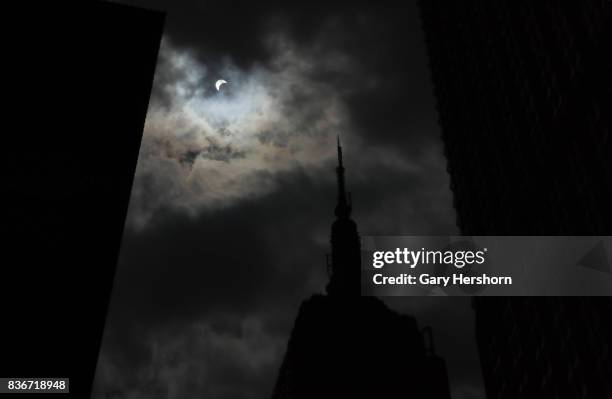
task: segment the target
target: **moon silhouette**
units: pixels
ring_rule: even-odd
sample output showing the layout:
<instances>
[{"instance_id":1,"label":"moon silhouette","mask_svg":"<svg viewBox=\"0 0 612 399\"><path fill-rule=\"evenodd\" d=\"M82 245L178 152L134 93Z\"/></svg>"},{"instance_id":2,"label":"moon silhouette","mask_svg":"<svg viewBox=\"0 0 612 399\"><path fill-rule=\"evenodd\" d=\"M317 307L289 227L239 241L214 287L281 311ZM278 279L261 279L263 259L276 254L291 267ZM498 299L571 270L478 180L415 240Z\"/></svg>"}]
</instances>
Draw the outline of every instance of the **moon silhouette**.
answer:
<instances>
[{"instance_id":1,"label":"moon silhouette","mask_svg":"<svg viewBox=\"0 0 612 399\"><path fill-rule=\"evenodd\" d=\"M221 85L226 84L224 83L229 83L225 80L221 79L216 81L215 86L218 92L220 89Z\"/></svg>"}]
</instances>

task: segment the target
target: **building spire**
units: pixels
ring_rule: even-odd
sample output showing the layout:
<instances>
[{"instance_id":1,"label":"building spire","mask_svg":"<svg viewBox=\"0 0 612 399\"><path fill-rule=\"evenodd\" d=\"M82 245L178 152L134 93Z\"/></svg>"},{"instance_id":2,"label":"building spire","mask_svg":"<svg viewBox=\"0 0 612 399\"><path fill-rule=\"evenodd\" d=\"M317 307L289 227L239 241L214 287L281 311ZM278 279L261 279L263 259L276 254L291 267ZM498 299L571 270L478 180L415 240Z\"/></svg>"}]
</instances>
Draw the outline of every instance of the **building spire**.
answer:
<instances>
[{"instance_id":1,"label":"building spire","mask_svg":"<svg viewBox=\"0 0 612 399\"><path fill-rule=\"evenodd\" d=\"M337 145L338 157L339 167L343 167L342 156L342 149L339 135L337 135Z\"/></svg>"},{"instance_id":2,"label":"building spire","mask_svg":"<svg viewBox=\"0 0 612 399\"><path fill-rule=\"evenodd\" d=\"M336 168L337 182L337 203L335 209L336 220L332 223L330 240L331 246L331 259L328 258L328 270L330 274L330 280L326 288L328 294L336 296L359 296L360 292L361 260L360 240L356 224L351 218L351 207L350 193L346 193L342 148L339 137L337 137L337 144L338 164Z\"/></svg>"},{"instance_id":3,"label":"building spire","mask_svg":"<svg viewBox=\"0 0 612 399\"><path fill-rule=\"evenodd\" d=\"M339 134L337 140L338 165L336 168L338 194L337 203L335 210L336 217L341 218L349 218L351 211L351 206L350 201L347 201L347 196L345 187L344 170L342 154L342 149Z\"/></svg>"}]
</instances>

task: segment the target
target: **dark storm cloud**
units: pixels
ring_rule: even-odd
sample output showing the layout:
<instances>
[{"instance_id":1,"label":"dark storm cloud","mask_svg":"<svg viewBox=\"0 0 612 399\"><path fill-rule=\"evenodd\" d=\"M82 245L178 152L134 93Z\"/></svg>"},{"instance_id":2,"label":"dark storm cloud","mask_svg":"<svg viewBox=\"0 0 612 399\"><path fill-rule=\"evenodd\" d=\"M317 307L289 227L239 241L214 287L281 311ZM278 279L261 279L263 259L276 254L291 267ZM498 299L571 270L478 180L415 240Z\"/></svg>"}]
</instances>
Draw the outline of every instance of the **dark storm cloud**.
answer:
<instances>
[{"instance_id":1,"label":"dark storm cloud","mask_svg":"<svg viewBox=\"0 0 612 399\"><path fill-rule=\"evenodd\" d=\"M284 188L271 194L264 200L245 201L239 207L204 213L194 217L175 211L167 211L157 216L155 226L141 231L128 231L125 235L119 267L121 278L116 280L114 301L138 307L136 314L152 320L187 319L204 314L211 310L245 313L263 306L269 306L279 297L287 298L307 283L312 272L309 268L295 267L296 262L315 262L312 267L318 269L325 252L325 243L314 243L314 234L321 230L326 231L331 210L313 208L303 200L303 195L320 204L334 195L333 188L323 191L321 184L304 174L293 173L277 177L279 186ZM322 225L315 224L312 219L321 221ZM277 204L287 204L281 208Z\"/></svg>"},{"instance_id":2,"label":"dark storm cloud","mask_svg":"<svg viewBox=\"0 0 612 399\"><path fill-rule=\"evenodd\" d=\"M211 316L205 321L166 327L160 329L145 331L140 329L139 342L147 345L146 359L138 363L126 364L121 352L103 351L99 361L97 378L114 387L111 391L118 397L127 398L199 398L204 397L227 398L247 398L255 395L259 396L270 389L269 384L275 374L284 344L284 337L268 332L258 319L251 317L234 321L229 329ZM106 341L113 342L115 331L108 331L105 337ZM95 392L94 395L103 396L104 392Z\"/></svg>"},{"instance_id":3,"label":"dark storm cloud","mask_svg":"<svg viewBox=\"0 0 612 399\"><path fill-rule=\"evenodd\" d=\"M333 186L294 173L290 176L279 176L281 189L265 201L251 201L235 209L201 214L195 219L186 215L168 213L159 216L156 227L139 232L128 232L125 238L112 300L112 311L105 337L105 345L98 368L96 389L100 395L110 387L128 397L230 397L235 398L264 397L270 394L289 331L300 301L314 291L323 292L326 238L318 233L326 230L331 210L313 208L303 201L305 195L318 203L333 195ZM276 204L291 204L281 208Z\"/></svg>"},{"instance_id":4,"label":"dark storm cloud","mask_svg":"<svg viewBox=\"0 0 612 399\"><path fill-rule=\"evenodd\" d=\"M269 397L299 303L314 292L323 292L326 281L325 254L329 252L329 226L332 221L335 196L335 134L343 134L348 185L353 194L356 219L362 234L455 234L454 214L429 84L423 44L414 4L398 9L360 4L316 7L250 2L147 1L131 3L168 11L166 33L159 60L112 298L93 396L99 399L112 392L123 398L256 398ZM456 387L454 399L478 398L475 356L471 345L452 346L458 340L470 339L470 307L445 298L445 302L412 301L395 307L417 315L417 319L448 332L437 334L439 353L449 359L449 372ZM212 84L223 73L232 83L224 97L218 96ZM455 328L460 319L466 328Z\"/></svg>"},{"instance_id":5,"label":"dark storm cloud","mask_svg":"<svg viewBox=\"0 0 612 399\"><path fill-rule=\"evenodd\" d=\"M266 1L217 1L195 0L169 1L165 0L126 0L121 3L153 9L168 11L166 22L167 31L178 46L195 50L200 60L206 63L230 53L239 66L245 68L257 62L265 62L271 55L265 44L257 40L272 31L282 30L298 45L308 44L321 34L321 27L331 21L339 23L337 27L326 39L344 40L338 44L347 47L348 41L358 49L359 41L350 39L356 32L367 36L372 27L372 14L389 17L397 14L393 8L380 2L376 6L367 1L337 1L319 5L306 2ZM385 29L384 21L379 21L379 29ZM352 30L347 32L346 27Z\"/></svg>"}]
</instances>

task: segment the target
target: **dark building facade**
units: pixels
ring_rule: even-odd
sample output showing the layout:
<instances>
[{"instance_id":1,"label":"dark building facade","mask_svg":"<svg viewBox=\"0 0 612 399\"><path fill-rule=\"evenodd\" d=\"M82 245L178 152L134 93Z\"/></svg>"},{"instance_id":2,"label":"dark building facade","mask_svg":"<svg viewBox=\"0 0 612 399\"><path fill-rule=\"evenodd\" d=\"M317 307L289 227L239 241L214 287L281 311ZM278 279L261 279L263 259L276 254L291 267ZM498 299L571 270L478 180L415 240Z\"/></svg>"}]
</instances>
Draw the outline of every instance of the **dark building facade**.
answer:
<instances>
[{"instance_id":1,"label":"dark building facade","mask_svg":"<svg viewBox=\"0 0 612 399\"><path fill-rule=\"evenodd\" d=\"M610 320L612 313L612 302L609 298L593 297L482 297L475 301L476 319L476 332L487 398L596 398L607 399L612 398L611 366L612 346L612 330Z\"/></svg>"},{"instance_id":2,"label":"dark building facade","mask_svg":"<svg viewBox=\"0 0 612 399\"><path fill-rule=\"evenodd\" d=\"M611 116L612 104L612 42L611 25L612 2L605 0L571 2L549 1L503 1L471 0L465 1L421 0L420 7L457 218L457 223L464 235L610 235L612 218ZM611 301L609 297L527 298L481 297L473 301L476 317L476 333L486 390L488 398L612 398L612 352Z\"/></svg>"},{"instance_id":3,"label":"dark building facade","mask_svg":"<svg viewBox=\"0 0 612 399\"><path fill-rule=\"evenodd\" d=\"M462 1L424 0L419 3L429 54L431 70L459 228L466 234L543 234L605 234L610 232L609 225L612 215L607 189L612 188L612 169L610 161L612 142L610 135L612 102L611 95L611 2L606 0L571 2L521 0L516 2L475 0Z\"/></svg>"},{"instance_id":4,"label":"dark building facade","mask_svg":"<svg viewBox=\"0 0 612 399\"><path fill-rule=\"evenodd\" d=\"M273 393L272 399L301 398L409 398L450 399L450 394L445 362L434 353L431 332L428 328L420 330L413 316L397 314L377 298L360 296L360 240L356 224L351 218L351 201L345 190L342 150L338 141L338 165L336 169L338 185L338 196L335 211L336 219L331 226L331 256L328 260L329 283L326 288L328 295L314 295L302 303L291 334Z\"/></svg>"}]
</instances>

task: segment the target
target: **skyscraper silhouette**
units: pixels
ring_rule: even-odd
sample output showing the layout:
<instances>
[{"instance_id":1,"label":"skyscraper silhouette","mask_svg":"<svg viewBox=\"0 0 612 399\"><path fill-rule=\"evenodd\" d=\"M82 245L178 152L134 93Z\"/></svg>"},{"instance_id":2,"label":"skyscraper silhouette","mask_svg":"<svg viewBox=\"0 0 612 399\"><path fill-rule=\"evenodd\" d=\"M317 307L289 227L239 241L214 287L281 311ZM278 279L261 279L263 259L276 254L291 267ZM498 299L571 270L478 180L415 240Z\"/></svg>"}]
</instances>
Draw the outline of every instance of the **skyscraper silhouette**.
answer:
<instances>
[{"instance_id":1,"label":"skyscraper silhouette","mask_svg":"<svg viewBox=\"0 0 612 399\"><path fill-rule=\"evenodd\" d=\"M430 329L420 331L414 318L407 315L401 315L391 310L380 299L360 296L360 242L356 223L351 218L351 201L346 192L342 149L338 140L338 165L336 169L338 189L337 202L335 209L336 219L331 226L331 261L328 265L330 280L326 288L329 295L314 295L302 303L291 334L273 393L272 399L299 398L413 398L444 399L450 398L445 362L434 353Z\"/></svg>"},{"instance_id":2,"label":"skyscraper silhouette","mask_svg":"<svg viewBox=\"0 0 612 399\"><path fill-rule=\"evenodd\" d=\"M612 218L611 116L612 102L611 23L612 3L608 1L559 2L519 1L511 2L422 0L420 6L455 205L458 225L464 235L609 235ZM487 396L491 398L612 398L612 302L609 297L527 298L482 297L473 301L476 317L476 332Z\"/></svg>"}]
</instances>

